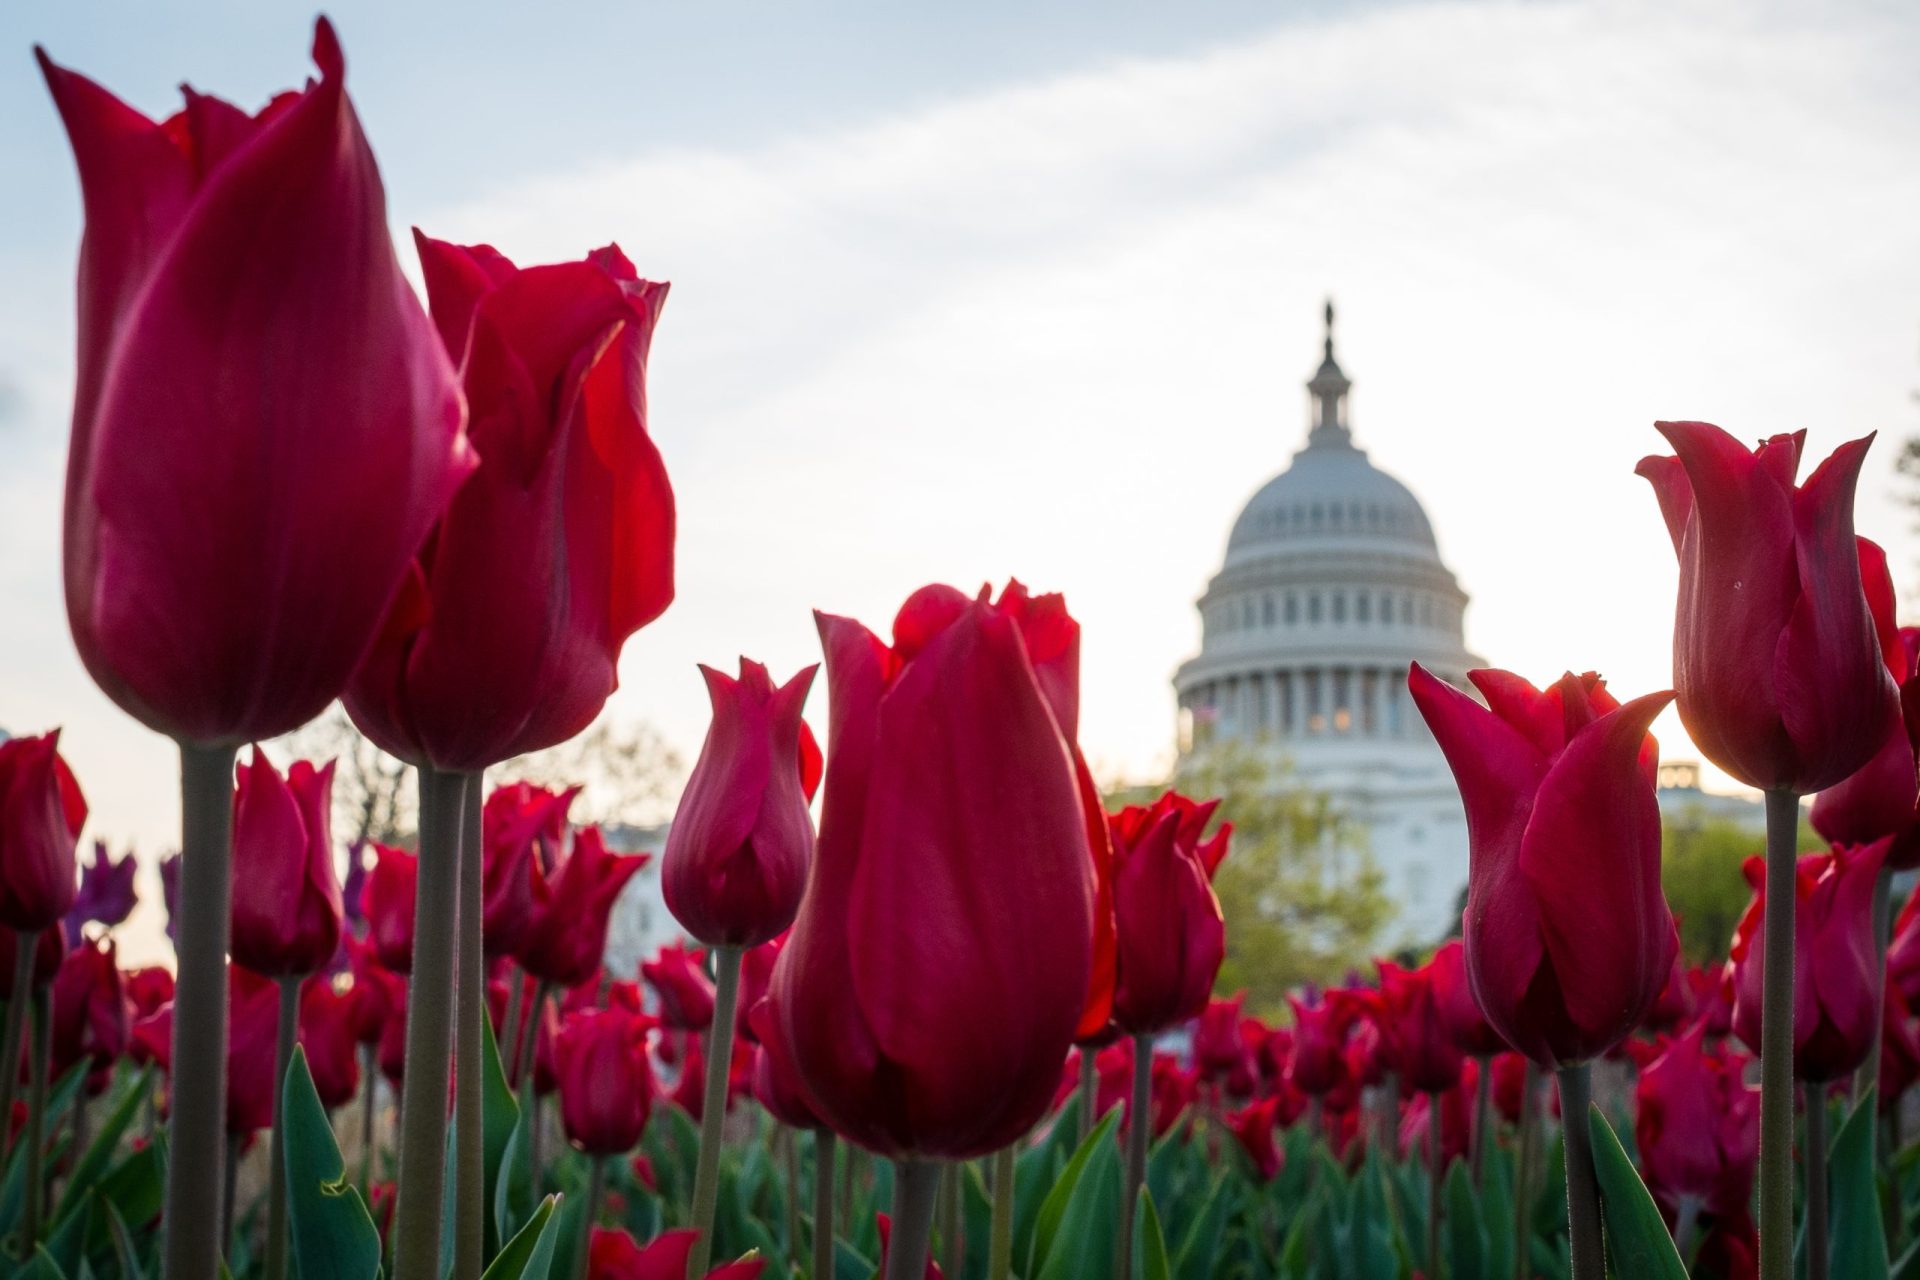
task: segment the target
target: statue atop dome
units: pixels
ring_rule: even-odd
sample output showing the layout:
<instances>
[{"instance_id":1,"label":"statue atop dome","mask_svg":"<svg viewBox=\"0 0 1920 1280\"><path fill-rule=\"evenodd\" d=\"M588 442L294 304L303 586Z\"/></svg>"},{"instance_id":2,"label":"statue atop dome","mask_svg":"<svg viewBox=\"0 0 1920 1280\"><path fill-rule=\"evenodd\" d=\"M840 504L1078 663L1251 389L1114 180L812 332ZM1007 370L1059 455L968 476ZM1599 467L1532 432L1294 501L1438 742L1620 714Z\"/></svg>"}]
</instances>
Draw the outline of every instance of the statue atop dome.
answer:
<instances>
[{"instance_id":1,"label":"statue atop dome","mask_svg":"<svg viewBox=\"0 0 1920 1280\"><path fill-rule=\"evenodd\" d=\"M1351 434L1343 414L1346 398L1353 384L1335 360L1333 339L1334 307L1330 297L1324 307L1325 327L1324 358L1314 376L1307 384L1315 406L1314 418L1307 447L1351 447Z\"/></svg>"}]
</instances>

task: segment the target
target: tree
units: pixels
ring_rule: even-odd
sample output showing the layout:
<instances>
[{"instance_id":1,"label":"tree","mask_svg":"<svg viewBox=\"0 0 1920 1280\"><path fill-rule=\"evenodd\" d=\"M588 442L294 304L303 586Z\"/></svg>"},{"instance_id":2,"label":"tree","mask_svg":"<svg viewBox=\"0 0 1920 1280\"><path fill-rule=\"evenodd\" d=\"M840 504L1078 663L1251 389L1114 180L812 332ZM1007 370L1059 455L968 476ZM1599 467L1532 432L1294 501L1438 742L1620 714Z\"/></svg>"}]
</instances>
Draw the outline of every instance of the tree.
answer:
<instances>
[{"instance_id":1,"label":"tree","mask_svg":"<svg viewBox=\"0 0 1920 1280\"><path fill-rule=\"evenodd\" d=\"M1267 750L1222 742L1182 759L1170 785L1197 799L1218 797L1222 802L1215 820L1234 823L1230 849L1213 882L1226 921L1227 955L1215 988L1223 993L1246 989L1249 1012L1271 1017L1283 1009L1285 993L1305 982L1335 983L1367 960L1394 911L1383 875L1365 843L1364 832L1323 793L1308 788ZM1109 807L1150 801L1162 787L1131 787L1109 795Z\"/></svg>"},{"instance_id":2,"label":"tree","mask_svg":"<svg viewBox=\"0 0 1920 1280\"><path fill-rule=\"evenodd\" d=\"M1754 825L1684 807L1663 815L1662 882L1670 907L1679 922L1682 955L1689 965L1719 965L1726 960L1733 932L1754 894L1741 869L1747 858L1762 852L1765 841L1764 830ZM1804 850L1825 848L1807 824L1803 808L1797 847Z\"/></svg>"}]
</instances>

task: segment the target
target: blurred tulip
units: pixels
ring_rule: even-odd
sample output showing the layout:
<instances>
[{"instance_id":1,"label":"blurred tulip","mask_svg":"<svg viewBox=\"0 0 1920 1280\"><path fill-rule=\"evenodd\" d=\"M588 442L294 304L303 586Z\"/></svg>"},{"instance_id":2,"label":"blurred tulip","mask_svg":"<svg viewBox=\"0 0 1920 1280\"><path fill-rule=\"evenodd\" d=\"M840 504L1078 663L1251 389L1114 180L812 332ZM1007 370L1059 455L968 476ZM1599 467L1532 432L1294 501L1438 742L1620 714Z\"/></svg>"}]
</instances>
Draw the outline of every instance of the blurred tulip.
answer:
<instances>
[{"instance_id":1,"label":"blurred tulip","mask_svg":"<svg viewBox=\"0 0 1920 1280\"><path fill-rule=\"evenodd\" d=\"M483 865L483 951L488 958L512 955L521 949L534 916L534 878L557 860L567 829L567 812L580 787L556 791L525 782L497 785L485 800L482 817Z\"/></svg>"},{"instance_id":2,"label":"blurred tulip","mask_svg":"<svg viewBox=\"0 0 1920 1280\"><path fill-rule=\"evenodd\" d=\"M1153 1035L1198 1016L1205 1008L1225 953L1225 921L1209 881L1227 851L1232 824L1224 824L1211 839L1202 839L1219 801L1198 804L1170 790L1149 806L1131 806L1111 817L1117 968L1112 1010L1113 1022L1130 1035Z\"/></svg>"},{"instance_id":3,"label":"blurred tulip","mask_svg":"<svg viewBox=\"0 0 1920 1280\"><path fill-rule=\"evenodd\" d=\"M275 1085L273 1074L277 1036L279 993L277 982L236 965L229 965L226 1132L242 1137L272 1125ZM133 1024L132 1037L147 1057L171 1073L173 1065L172 1004Z\"/></svg>"},{"instance_id":4,"label":"blurred tulip","mask_svg":"<svg viewBox=\"0 0 1920 1280\"><path fill-rule=\"evenodd\" d=\"M1892 838L1886 836L1868 846L1836 847L1831 853L1801 855L1796 875L1794 1031L1794 1077L1803 1081L1824 1082L1851 1072L1866 1059L1883 1015L1879 969L1871 917L1875 883ZM1762 859L1748 858L1745 870L1756 895L1735 933L1732 949L1735 989L1734 1032L1756 1053L1761 1043L1765 889Z\"/></svg>"},{"instance_id":5,"label":"blurred tulip","mask_svg":"<svg viewBox=\"0 0 1920 1280\"><path fill-rule=\"evenodd\" d=\"M1432 965L1410 971L1385 960L1376 962L1381 978L1379 989L1335 992L1334 996L1369 1017L1381 1036L1383 1057L1388 1069L1396 1073L1402 1094L1443 1092L1459 1082L1464 1061L1436 1000Z\"/></svg>"},{"instance_id":6,"label":"blurred tulip","mask_svg":"<svg viewBox=\"0 0 1920 1280\"><path fill-rule=\"evenodd\" d=\"M925 587L908 600L895 620L891 647L852 619L819 616L829 678L831 743L817 861L801 911L773 976L768 1046L800 1079L816 1109L834 1129L882 1155L959 1159L994 1152L1032 1129L1050 1100L1059 1067L1094 997L1099 927L1095 905L1101 879L1067 724L1077 711L1077 628L1057 597L1029 598L1015 583L995 602L942 587Z\"/></svg>"},{"instance_id":7,"label":"blurred tulip","mask_svg":"<svg viewBox=\"0 0 1920 1280\"><path fill-rule=\"evenodd\" d=\"M343 906L334 867L330 820L334 763L317 768L305 761L294 761L284 778L256 748L251 764L239 765L233 803L233 869L231 953L235 961L259 974L273 977L310 975L331 961L340 943Z\"/></svg>"},{"instance_id":8,"label":"blurred tulip","mask_svg":"<svg viewBox=\"0 0 1920 1280\"><path fill-rule=\"evenodd\" d=\"M1636 1110L1635 1133L1642 1173L1650 1190L1670 1213L1685 1200L1718 1214L1744 1211L1752 1191L1757 1161L1760 1093L1742 1081L1749 1058L1736 1052L1711 1053L1705 1048L1705 1026L1697 1023L1680 1037L1662 1042L1663 1054L1641 1072L1635 1091Z\"/></svg>"},{"instance_id":9,"label":"blurred tulip","mask_svg":"<svg viewBox=\"0 0 1920 1280\"><path fill-rule=\"evenodd\" d=\"M281 735L312 719L346 686L425 534L473 463L462 438L463 408L452 368L403 274L390 242L382 181L344 86L344 62L331 25L320 19L312 47L321 77L253 115L188 89L186 110L155 124L91 81L38 56L79 165L86 224L81 251L77 380L65 507L65 584L70 627L87 670L112 700L147 726L183 742L233 744Z\"/></svg>"},{"instance_id":10,"label":"blurred tulip","mask_svg":"<svg viewBox=\"0 0 1920 1280\"><path fill-rule=\"evenodd\" d=\"M1258 1069L1249 1046L1240 1033L1241 1011L1247 995L1242 991L1227 999L1211 999L1199 1015L1193 1033L1193 1048L1196 1065L1203 1079L1225 1086L1229 1096L1250 1097L1258 1084Z\"/></svg>"},{"instance_id":11,"label":"blurred tulip","mask_svg":"<svg viewBox=\"0 0 1920 1280\"><path fill-rule=\"evenodd\" d=\"M130 1036L130 1006L123 988L113 940L84 941L68 953L51 983L51 1077L57 1079L77 1064L87 1064L86 1092L97 1096L109 1085L113 1063L128 1047Z\"/></svg>"},{"instance_id":12,"label":"blurred tulip","mask_svg":"<svg viewBox=\"0 0 1920 1280\"><path fill-rule=\"evenodd\" d=\"M638 1144L649 1115L655 1088L646 1043L650 1020L621 1010L601 1009L574 1014L563 1024L556 1045L562 1123L570 1140L583 1151L596 1156L626 1153Z\"/></svg>"},{"instance_id":13,"label":"blurred tulip","mask_svg":"<svg viewBox=\"0 0 1920 1280\"><path fill-rule=\"evenodd\" d=\"M712 1024L715 1008L715 985L706 973L704 952L689 949L679 942L662 946L655 958L640 964L641 975L658 997L662 1025L678 1030L703 1031Z\"/></svg>"},{"instance_id":14,"label":"blurred tulip","mask_svg":"<svg viewBox=\"0 0 1920 1280\"><path fill-rule=\"evenodd\" d=\"M1289 994L1288 1000L1293 1012L1294 1030L1287 1067L1288 1076L1294 1087L1311 1096L1322 1096L1340 1085L1347 1075L1344 1049L1349 1026L1346 1011L1336 1002L1324 999L1312 1006Z\"/></svg>"},{"instance_id":15,"label":"blurred tulip","mask_svg":"<svg viewBox=\"0 0 1920 1280\"><path fill-rule=\"evenodd\" d=\"M1444 942L1436 951L1431 962L1436 1000L1444 1021L1457 1046L1470 1057L1487 1058L1509 1049L1507 1043L1485 1018L1471 989L1466 969L1464 945L1459 939Z\"/></svg>"},{"instance_id":16,"label":"blurred tulip","mask_svg":"<svg viewBox=\"0 0 1920 1280\"><path fill-rule=\"evenodd\" d=\"M623 855L609 852L599 827L588 826L574 833L571 850L551 877L536 875L534 883L534 917L517 960L530 975L556 985L572 986L589 979L600 968L605 950L609 916L625 884L649 861L649 854Z\"/></svg>"},{"instance_id":17,"label":"blurred tulip","mask_svg":"<svg viewBox=\"0 0 1920 1280\"><path fill-rule=\"evenodd\" d=\"M750 948L786 931L797 912L813 857L814 834L803 776L810 736L801 715L817 667L807 667L777 689L764 665L741 658L739 679L701 665L712 706L712 723L667 835L661 870L663 897L670 912L692 937L712 947Z\"/></svg>"},{"instance_id":18,"label":"blurred tulip","mask_svg":"<svg viewBox=\"0 0 1920 1280\"><path fill-rule=\"evenodd\" d=\"M765 996L770 986L773 969L787 936L783 934L767 942L747 949L742 953L740 983L735 1024L735 1037L757 1044L760 1036L751 1024L751 1012Z\"/></svg>"},{"instance_id":19,"label":"blurred tulip","mask_svg":"<svg viewBox=\"0 0 1920 1280\"><path fill-rule=\"evenodd\" d=\"M418 879L418 857L408 851L373 843L374 863L363 888L362 909L368 923L367 938L380 965L393 973L406 974L411 972Z\"/></svg>"},{"instance_id":20,"label":"blurred tulip","mask_svg":"<svg viewBox=\"0 0 1920 1280\"><path fill-rule=\"evenodd\" d=\"M447 353L460 362L479 467L442 507L403 587L344 697L353 721L381 748L406 761L466 773L567 740L588 727L617 686L617 661L627 638L664 611L673 597L674 498L647 427L645 372L649 346L667 287L643 279L615 245L579 261L520 269L487 245L457 246L415 234L432 313Z\"/></svg>"},{"instance_id":21,"label":"blurred tulip","mask_svg":"<svg viewBox=\"0 0 1920 1280\"><path fill-rule=\"evenodd\" d=\"M1510 1124L1519 1124L1526 1104L1526 1080L1529 1064L1524 1054L1510 1050L1496 1055L1491 1061L1491 1096L1496 1112Z\"/></svg>"},{"instance_id":22,"label":"blurred tulip","mask_svg":"<svg viewBox=\"0 0 1920 1280\"><path fill-rule=\"evenodd\" d=\"M110 929L124 922L138 903L134 882L137 864L131 851L116 860L111 857L104 841L95 840L92 861L80 864L80 883L74 902L63 919L68 945L76 946L83 940L85 924L98 923Z\"/></svg>"},{"instance_id":23,"label":"blurred tulip","mask_svg":"<svg viewBox=\"0 0 1920 1280\"><path fill-rule=\"evenodd\" d=\"M686 1228L665 1231L643 1247L625 1231L595 1227L592 1233L586 1280L686 1280L688 1262L697 1234L694 1230ZM756 1253L735 1262L720 1265L707 1272L707 1280L759 1280L766 1259Z\"/></svg>"},{"instance_id":24,"label":"blurred tulip","mask_svg":"<svg viewBox=\"0 0 1920 1280\"><path fill-rule=\"evenodd\" d=\"M58 750L59 729L43 735L0 741L0 923L19 932L34 932L59 925L77 898L75 845L89 810L76 781Z\"/></svg>"},{"instance_id":25,"label":"blurred tulip","mask_svg":"<svg viewBox=\"0 0 1920 1280\"><path fill-rule=\"evenodd\" d=\"M1659 994L1642 1019L1640 1029L1655 1034L1671 1034L1692 1020L1696 1012L1697 997L1682 955L1676 950L1668 977Z\"/></svg>"},{"instance_id":26,"label":"blurred tulip","mask_svg":"<svg viewBox=\"0 0 1920 1280\"><path fill-rule=\"evenodd\" d=\"M303 984L298 1019L298 1039L306 1052L309 1069L321 1104L330 1111L346 1105L357 1095L360 1079L358 1052L357 1000L353 991L339 992L327 979L316 977Z\"/></svg>"},{"instance_id":27,"label":"blurred tulip","mask_svg":"<svg viewBox=\"0 0 1920 1280\"><path fill-rule=\"evenodd\" d=\"M1671 971L1678 936L1660 884L1661 823L1654 791L1658 749L1645 730L1672 695L1655 693L1620 706L1596 676L1568 674L1544 693L1507 671L1477 670L1469 677L1487 700L1486 708L1415 664L1408 687L1456 776L1468 815L1470 862L1464 939L1467 974L1478 1006L1499 1036L1543 1066L1555 1069L1601 1056L1632 1031L1659 994Z\"/></svg>"},{"instance_id":28,"label":"blurred tulip","mask_svg":"<svg viewBox=\"0 0 1920 1280\"><path fill-rule=\"evenodd\" d=\"M46 929L40 931L36 941L30 986L43 987L53 980L69 950L62 930ZM0 925L0 992L11 992L16 971L19 951L19 934L4 925ZM171 977L168 973L169 985L169 999Z\"/></svg>"},{"instance_id":29,"label":"blurred tulip","mask_svg":"<svg viewBox=\"0 0 1920 1280\"><path fill-rule=\"evenodd\" d=\"M1672 661L1681 720L1699 750L1737 779L1758 789L1806 794L1837 784L1867 763L1881 743L1896 700L1863 589L1853 520L1854 490L1870 437L1844 444L1796 487L1805 433L1773 436L1751 451L1719 427L1697 422L1656 423L1679 456L1645 458L1637 468L1655 490L1681 565Z\"/></svg>"},{"instance_id":30,"label":"blurred tulip","mask_svg":"<svg viewBox=\"0 0 1920 1280\"><path fill-rule=\"evenodd\" d=\"M1254 1102L1224 1117L1226 1126L1238 1141L1249 1160L1258 1179L1264 1182L1276 1177L1284 1165L1284 1157L1274 1140L1278 1100L1271 1097Z\"/></svg>"},{"instance_id":31,"label":"blurred tulip","mask_svg":"<svg viewBox=\"0 0 1920 1280\"><path fill-rule=\"evenodd\" d=\"M1896 987L1889 984L1884 993L1883 1025L1880 1040L1880 1065L1877 1085L1880 1114L1897 1114L1901 1099L1920 1079L1920 1031L1907 1004Z\"/></svg>"},{"instance_id":32,"label":"blurred tulip","mask_svg":"<svg viewBox=\"0 0 1920 1280\"><path fill-rule=\"evenodd\" d=\"M810 1130L823 1127L819 1118L813 1111L797 1079L783 1069L775 1059L762 1048L754 1048L753 1055L752 1091L755 1099L777 1122L797 1129ZM762 1006L754 1011L752 1020L764 1023L769 1015Z\"/></svg>"}]
</instances>

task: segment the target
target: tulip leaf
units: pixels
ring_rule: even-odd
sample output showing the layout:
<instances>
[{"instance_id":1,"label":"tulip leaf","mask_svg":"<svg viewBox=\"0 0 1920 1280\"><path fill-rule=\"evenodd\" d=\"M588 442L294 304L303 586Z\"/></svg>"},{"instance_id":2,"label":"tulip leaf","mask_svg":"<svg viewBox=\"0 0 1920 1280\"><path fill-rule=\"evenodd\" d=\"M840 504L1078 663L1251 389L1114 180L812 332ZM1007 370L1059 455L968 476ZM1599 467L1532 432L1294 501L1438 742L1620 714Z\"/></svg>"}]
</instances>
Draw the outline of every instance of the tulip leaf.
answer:
<instances>
[{"instance_id":1,"label":"tulip leaf","mask_svg":"<svg viewBox=\"0 0 1920 1280\"><path fill-rule=\"evenodd\" d=\"M291 1252L299 1280L371 1280L379 1274L382 1252L379 1234L357 1187L349 1179L325 1111L315 1089L304 1049L297 1046L282 1086L281 1104L284 1131Z\"/></svg>"},{"instance_id":2,"label":"tulip leaf","mask_svg":"<svg viewBox=\"0 0 1920 1280\"><path fill-rule=\"evenodd\" d=\"M1489 1248L1486 1228L1467 1168L1463 1162L1456 1161L1448 1174L1445 1187L1446 1207L1444 1222L1453 1277L1465 1277L1495 1274L1489 1264Z\"/></svg>"},{"instance_id":3,"label":"tulip leaf","mask_svg":"<svg viewBox=\"0 0 1920 1280\"><path fill-rule=\"evenodd\" d=\"M500 1168L494 1180L492 1196L492 1214L498 1235L510 1239L525 1223L533 1205L534 1188L530 1146L532 1138L530 1120L538 1104L519 1108L514 1128L502 1153Z\"/></svg>"},{"instance_id":4,"label":"tulip leaf","mask_svg":"<svg viewBox=\"0 0 1920 1280\"><path fill-rule=\"evenodd\" d=\"M556 1210L558 1196L549 1195L543 1199L520 1231L512 1237L483 1273L482 1280L547 1280L551 1266L560 1217Z\"/></svg>"},{"instance_id":5,"label":"tulip leaf","mask_svg":"<svg viewBox=\"0 0 1920 1280\"><path fill-rule=\"evenodd\" d=\"M1601 1197L1607 1247L1614 1274L1652 1280L1687 1280L1686 1271L1662 1215L1599 1106L1590 1104L1588 1119L1595 1171Z\"/></svg>"},{"instance_id":6,"label":"tulip leaf","mask_svg":"<svg viewBox=\"0 0 1920 1280\"><path fill-rule=\"evenodd\" d=\"M13 1280L66 1280L66 1276L46 1247L42 1245L36 1247L32 1260L24 1267L13 1273Z\"/></svg>"},{"instance_id":7,"label":"tulip leaf","mask_svg":"<svg viewBox=\"0 0 1920 1280\"><path fill-rule=\"evenodd\" d=\"M145 1280L145 1273L133 1242L131 1233L117 1207L110 1201L102 1201L122 1280Z\"/></svg>"},{"instance_id":8,"label":"tulip leaf","mask_svg":"<svg viewBox=\"0 0 1920 1280\"><path fill-rule=\"evenodd\" d=\"M1143 1185L1136 1200L1135 1225L1132 1254L1132 1280L1171 1280L1170 1266L1160 1221L1150 1191Z\"/></svg>"},{"instance_id":9,"label":"tulip leaf","mask_svg":"<svg viewBox=\"0 0 1920 1280\"><path fill-rule=\"evenodd\" d=\"M1178 1249L1175 1262L1175 1274L1183 1280L1199 1280L1212 1274L1214 1261L1219 1256L1221 1240L1233 1203L1232 1191L1236 1184L1236 1175L1223 1169L1214 1179L1200 1211L1194 1215Z\"/></svg>"},{"instance_id":10,"label":"tulip leaf","mask_svg":"<svg viewBox=\"0 0 1920 1280\"><path fill-rule=\"evenodd\" d=\"M64 1272L70 1275L75 1274L85 1261L86 1228L88 1215L84 1210L94 1203L92 1192L82 1194L79 1208L83 1211L71 1213L46 1241L46 1249Z\"/></svg>"},{"instance_id":11,"label":"tulip leaf","mask_svg":"<svg viewBox=\"0 0 1920 1280\"><path fill-rule=\"evenodd\" d=\"M1114 1272L1116 1240L1122 1195L1122 1172L1118 1144L1111 1137L1121 1112L1116 1108L1094 1131L1070 1164L1071 1180L1065 1175L1049 1196L1036 1237L1036 1250L1046 1243L1036 1280L1107 1280ZM1064 1187L1068 1191L1052 1230L1047 1230L1047 1213Z\"/></svg>"},{"instance_id":12,"label":"tulip leaf","mask_svg":"<svg viewBox=\"0 0 1920 1280\"><path fill-rule=\"evenodd\" d=\"M1046 1138L1016 1158L1014 1221L1014 1258L1031 1260L1034 1256L1033 1241L1040 1211L1060 1173L1075 1149L1079 1110L1077 1097L1070 1100L1056 1115ZM882 1161L883 1170L891 1167Z\"/></svg>"},{"instance_id":13,"label":"tulip leaf","mask_svg":"<svg viewBox=\"0 0 1920 1280\"><path fill-rule=\"evenodd\" d=\"M1066 1216L1068 1208L1086 1168L1093 1161L1095 1152L1104 1151L1118 1163L1112 1135L1119 1120L1119 1110L1115 1109L1095 1127L1069 1160L1043 1201L1036 1217L1028 1267L1023 1274L1038 1277L1050 1257L1054 1238Z\"/></svg>"},{"instance_id":14,"label":"tulip leaf","mask_svg":"<svg viewBox=\"0 0 1920 1280\"><path fill-rule=\"evenodd\" d=\"M1830 1144L1828 1165L1831 1214L1829 1233L1830 1275L1851 1280L1886 1280L1890 1273L1874 1163L1875 1089L1866 1090Z\"/></svg>"},{"instance_id":15,"label":"tulip leaf","mask_svg":"<svg viewBox=\"0 0 1920 1280\"><path fill-rule=\"evenodd\" d=\"M77 1209L116 1153L121 1139L137 1114L151 1084L152 1070L150 1066L143 1070L132 1087L122 1096L71 1172L53 1218L59 1224Z\"/></svg>"}]
</instances>

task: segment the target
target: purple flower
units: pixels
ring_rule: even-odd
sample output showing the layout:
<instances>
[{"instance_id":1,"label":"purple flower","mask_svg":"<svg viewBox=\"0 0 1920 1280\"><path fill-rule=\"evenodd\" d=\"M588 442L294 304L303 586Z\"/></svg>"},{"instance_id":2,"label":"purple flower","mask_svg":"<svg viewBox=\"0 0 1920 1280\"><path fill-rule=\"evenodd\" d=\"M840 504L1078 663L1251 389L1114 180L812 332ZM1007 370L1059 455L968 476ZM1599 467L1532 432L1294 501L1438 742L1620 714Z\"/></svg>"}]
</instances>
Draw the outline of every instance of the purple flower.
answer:
<instances>
[{"instance_id":1,"label":"purple flower","mask_svg":"<svg viewBox=\"0 0 1920 1280\"><path fill-rule=\"evenodd\" d=\"M82 940L84 924L97 922L111 928L125 921L138 901L134 887L135 862L131 851L116 861L110 857L105 841L95 840L92 862L82 864L79 888L73 905L63 920L69 947L77 947Z\"/></svg>"},{"instance_id":2,"label":"purple flower","mask_svg":"<svg viewBox=\"0 0 1920 1280\"><path fill-rule=\"evenodd\" d=\"M175 852L163 856L159 861L158 870L162 886L163 901L167 914L166 935L170 941L177 941L176 933L178 905L179 878L181 855Z\"/></svg>"}]
</instances>

